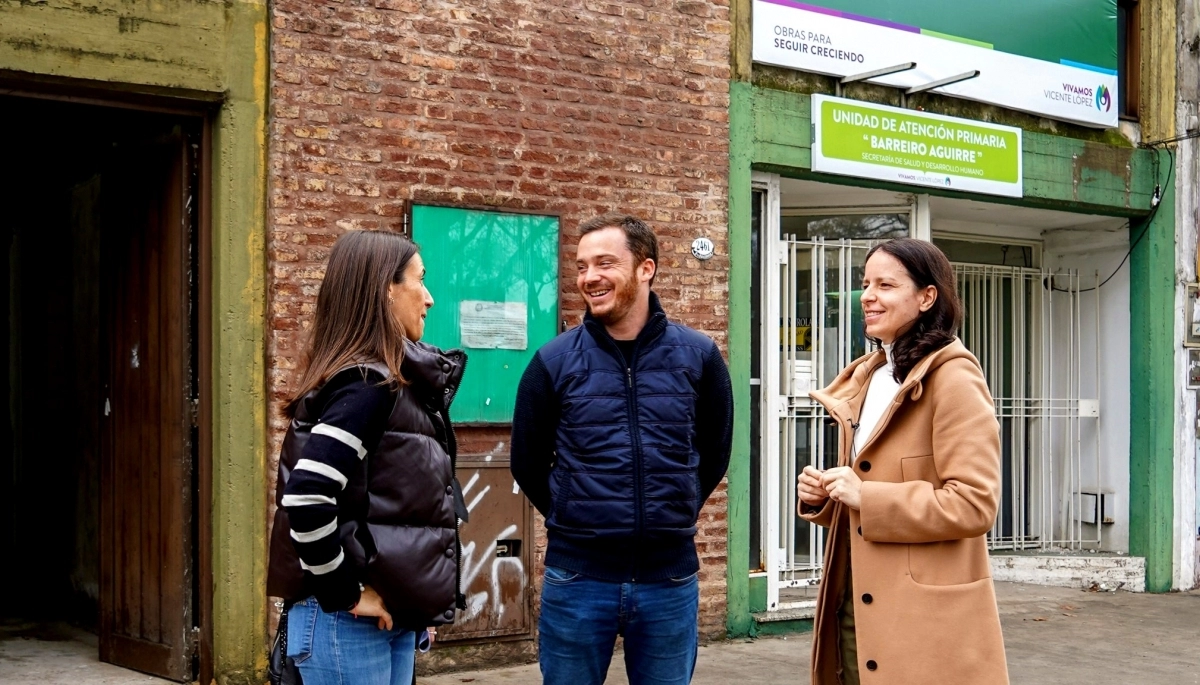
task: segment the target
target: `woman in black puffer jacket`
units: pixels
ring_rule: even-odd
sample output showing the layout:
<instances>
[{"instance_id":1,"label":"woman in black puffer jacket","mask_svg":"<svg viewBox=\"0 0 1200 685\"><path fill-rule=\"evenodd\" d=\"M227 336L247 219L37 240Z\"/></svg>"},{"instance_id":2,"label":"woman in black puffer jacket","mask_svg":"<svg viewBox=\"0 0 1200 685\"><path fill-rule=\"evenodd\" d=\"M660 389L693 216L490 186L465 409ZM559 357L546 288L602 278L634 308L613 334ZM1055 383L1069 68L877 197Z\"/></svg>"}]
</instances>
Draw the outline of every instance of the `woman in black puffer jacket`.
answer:
<instances>
[{"instance_id":1,"label":"woman in black puffer jacket","mask_svg":"<svg viewBox=\"0 0 1200 685\"><path fill-rule=\"evenodd\" d=\"M419 342L432 298L424 285L424 266L416 246L400 234L356 230L340 236L331 251L298 390L285 409L292 419L280 459L267 594L283 598L290 607L287 618L287 654L297 664L306 685L347 682L410 685L415 647L425 628L451 622L464 601L458 586L460 554L456 523L467 516L454 474L455 442L447 411L461 380L466 360L462 351L445 352Z\"/></svg>"}]
</instances>

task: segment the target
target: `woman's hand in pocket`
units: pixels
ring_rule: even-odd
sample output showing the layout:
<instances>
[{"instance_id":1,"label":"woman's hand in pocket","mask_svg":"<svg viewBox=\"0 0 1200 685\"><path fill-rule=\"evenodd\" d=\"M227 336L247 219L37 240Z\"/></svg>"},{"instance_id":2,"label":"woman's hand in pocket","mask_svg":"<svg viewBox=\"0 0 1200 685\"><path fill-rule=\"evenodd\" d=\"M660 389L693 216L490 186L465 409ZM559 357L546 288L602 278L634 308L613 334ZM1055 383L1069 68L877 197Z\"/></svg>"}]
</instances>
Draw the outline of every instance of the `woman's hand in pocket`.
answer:
<instances>
[{"instance_id":1,"label":"woman's hand in pocket","mask_svg":"<svg viewBox=\"0 0 1200 685\"><path fill-rule=\"evenodd\" d=\"M378 617L378 626L380 630L392 630L393 622L391 615L387 610L381 597L371 586L365 586L355 607L351 609L351 613L356 616Z\"/></svg>"},{"instance_id":2,"label":"woman's hand in pocket","mask_svg":"<svg viewBox=\"0 0 1200 685\"><path fill-rule=\"evenodd\" d=\"M802 472L797 479L797 497L805 504L811 506L819 506L830 496L822 482L822 472L811 466L805 466Z\"/></svg>"}]
</instances>

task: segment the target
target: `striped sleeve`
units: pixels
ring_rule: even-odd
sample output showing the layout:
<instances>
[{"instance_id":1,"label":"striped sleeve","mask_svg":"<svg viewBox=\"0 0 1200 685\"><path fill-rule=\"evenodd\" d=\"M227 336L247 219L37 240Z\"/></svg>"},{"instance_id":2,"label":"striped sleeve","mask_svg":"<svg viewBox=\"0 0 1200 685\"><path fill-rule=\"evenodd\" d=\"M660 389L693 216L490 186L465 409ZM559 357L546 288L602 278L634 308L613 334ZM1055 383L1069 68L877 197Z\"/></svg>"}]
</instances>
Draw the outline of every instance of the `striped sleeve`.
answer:
<instances>
[{"instance_id":1,"label":"striped sleeve","mask_svg":"<svg viewBox=\"0 0 1200 685\"><path fill-rule=\"evenodd\" d=\"M361 472L361 462L377 444L384 430L395 396L388 386L379 384L381 377L371 371L366 379L358 369L349 369L334 376L322 390L317 402L321 409L319 418L284 489L282 505L288 516L293 544L305 573L306 581L323 609L328 612L347 609L357 602L359 595L357 571L347 562L338 534L338 514L339 499L354 474Z\"/></svg>"}]
</instances>

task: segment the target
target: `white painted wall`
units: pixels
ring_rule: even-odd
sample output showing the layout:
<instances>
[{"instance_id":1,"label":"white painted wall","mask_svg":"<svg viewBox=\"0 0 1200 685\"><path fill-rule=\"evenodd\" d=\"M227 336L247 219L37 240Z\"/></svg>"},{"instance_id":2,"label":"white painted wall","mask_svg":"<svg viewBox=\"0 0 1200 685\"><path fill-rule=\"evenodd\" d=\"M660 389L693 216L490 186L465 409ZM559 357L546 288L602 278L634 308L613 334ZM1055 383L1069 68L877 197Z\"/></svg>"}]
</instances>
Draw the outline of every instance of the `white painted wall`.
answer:
<instances>
[{"instance_id":1,"label":"white painted wall","mask_svg":"<svg viewBox=\"0 0 1200 685\"><path fill-rule=\"evenodd\" d=\"M1200 586L1200 544L1197 537L1197 523L1200 518L1200 494L1198 490L1197 391L1186 388L1187 351L1180 345L1176 350L1175 368L1177 381L1176 404L1178 409L1175 433L1173 583L1175 589L1184 590ZM1200 179L1200 145L1193 139L1180 142L1176 147L1175 203L1176 219L1176 328L1178 341L1183 339L1184 325L1185 283L1197 281L1197 226L1200 221L1200 194L1197 189ZM1200 128L1200 57L1192 42L1200 32L1200 8L1195 0L1178 0L1176 4L1178 40L1176 123L1179 133Z\"/></svg>"}]
</instances>

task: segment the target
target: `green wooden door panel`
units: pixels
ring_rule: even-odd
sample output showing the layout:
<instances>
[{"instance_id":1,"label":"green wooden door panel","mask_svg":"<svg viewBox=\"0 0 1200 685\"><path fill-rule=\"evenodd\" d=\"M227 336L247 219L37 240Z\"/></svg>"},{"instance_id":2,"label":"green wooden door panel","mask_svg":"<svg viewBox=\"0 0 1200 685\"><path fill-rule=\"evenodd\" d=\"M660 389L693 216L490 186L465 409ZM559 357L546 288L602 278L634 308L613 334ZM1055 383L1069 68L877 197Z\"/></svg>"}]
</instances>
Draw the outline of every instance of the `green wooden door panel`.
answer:
<instances>
[{"instance_id":1,"label":"green wooden door panel","mask_svg":"<svg viewBox=\"0 0 1200 685\"><path fill-rule=\"evenodd\" d=\"M454 402L454 419L461 422L508 423L512 418L517 386L524 369L538 348L558 333L559 306L558 287L559 219L552 217L418 205L412 208L413 239L420 245L427 272L426 283L436 304L429 312L423 340L444 349L460 347L467 351L468 364L461 388Z\"/></svg>"}]
</instances>

